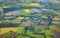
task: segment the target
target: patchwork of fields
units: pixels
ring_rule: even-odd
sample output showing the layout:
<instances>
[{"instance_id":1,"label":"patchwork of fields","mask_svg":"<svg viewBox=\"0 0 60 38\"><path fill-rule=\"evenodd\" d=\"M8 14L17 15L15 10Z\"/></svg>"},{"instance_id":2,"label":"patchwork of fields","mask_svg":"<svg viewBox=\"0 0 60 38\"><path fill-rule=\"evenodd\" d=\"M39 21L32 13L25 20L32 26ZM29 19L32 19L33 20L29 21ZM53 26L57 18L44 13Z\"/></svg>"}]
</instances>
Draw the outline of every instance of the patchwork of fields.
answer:
<instances>
[{"instance_id":1,"label":"patchwork of fields","mask_svg":"<svg viewBox=\"0 0 60 38\"><path fill-rule=\"evenodd\" d=\"M0 38L60 38L60 2L57 0L49 1L45 0L47 1L42 0L44 1L36 0L30 0L32 1L28 0L24 1L26 0L16 0L18 1L14 0L2 0L4 1L0 1Z\"/></svg>"}]
</instances>

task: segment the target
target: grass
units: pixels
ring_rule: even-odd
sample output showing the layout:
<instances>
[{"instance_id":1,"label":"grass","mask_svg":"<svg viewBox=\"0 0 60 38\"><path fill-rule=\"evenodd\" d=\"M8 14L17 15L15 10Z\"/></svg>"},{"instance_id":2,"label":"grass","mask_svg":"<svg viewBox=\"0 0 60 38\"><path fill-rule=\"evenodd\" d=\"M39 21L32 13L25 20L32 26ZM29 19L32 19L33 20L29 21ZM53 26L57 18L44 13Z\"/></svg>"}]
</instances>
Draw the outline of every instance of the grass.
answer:
<instances>
[{"instance_id":1,"label":"grass","mask_svg":"<svg viewBox=\"0 0 60 38\"><path fill-rule=\"evenodd\" d=\"M50 38L50 36L49 35L52 35L52 33L50 32L50 30L46 30L43 28L43 26L41 26L39 27L39 26L35 26L35 30L37 30L37 29L41 29L42 31L40 32L40 34L34 34L34 32L32 32L31 30L27 30L27 32L26 35L28 35L28 36L32 36L37 38L44 38L45 36L46 35L47 38ZM19 34L25 34L24 29L25 27L18 27L17 33L19 33ZM41 35L43 33L43 35ZM46 34L44 35L44 34ZM41 27L41 28L40 27Z\"/></svg>"}]
</instances>

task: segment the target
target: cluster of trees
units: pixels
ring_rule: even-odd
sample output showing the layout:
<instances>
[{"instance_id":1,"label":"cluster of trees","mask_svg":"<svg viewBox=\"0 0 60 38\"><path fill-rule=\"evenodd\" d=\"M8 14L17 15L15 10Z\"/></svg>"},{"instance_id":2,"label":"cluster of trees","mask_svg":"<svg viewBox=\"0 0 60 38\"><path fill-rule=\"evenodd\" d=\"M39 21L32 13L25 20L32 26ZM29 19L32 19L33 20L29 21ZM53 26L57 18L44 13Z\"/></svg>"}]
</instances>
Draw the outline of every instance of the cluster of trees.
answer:
<instances>
[{"instance_id":1,"label":"cluster of trees","mask_svg":"<svg viewBox=\"0 0 60 38\"><path fill-rule=\"evenodd\" d=\"M1 24L0 22L0 27L16 27L20 24L8 22L2 22Z\"/></svg>"}]
</instances>

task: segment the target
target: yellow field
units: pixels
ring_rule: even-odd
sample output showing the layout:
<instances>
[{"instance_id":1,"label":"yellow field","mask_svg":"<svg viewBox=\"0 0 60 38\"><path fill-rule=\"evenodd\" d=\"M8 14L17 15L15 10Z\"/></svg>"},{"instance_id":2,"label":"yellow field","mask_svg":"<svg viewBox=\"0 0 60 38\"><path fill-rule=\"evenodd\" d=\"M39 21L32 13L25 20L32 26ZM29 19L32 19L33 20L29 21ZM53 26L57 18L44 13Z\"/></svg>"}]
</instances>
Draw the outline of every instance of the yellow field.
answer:
<instances>
[{"instance_id":1,"label":"yellow field","mask_svg":"<svg viewBox=\"0 0 60 38\"><path fill-rule=\"evenodd\" d=\"M0 35L10 31L16 32L17 28L0 28Z\"/></svg>"}]
</instances>

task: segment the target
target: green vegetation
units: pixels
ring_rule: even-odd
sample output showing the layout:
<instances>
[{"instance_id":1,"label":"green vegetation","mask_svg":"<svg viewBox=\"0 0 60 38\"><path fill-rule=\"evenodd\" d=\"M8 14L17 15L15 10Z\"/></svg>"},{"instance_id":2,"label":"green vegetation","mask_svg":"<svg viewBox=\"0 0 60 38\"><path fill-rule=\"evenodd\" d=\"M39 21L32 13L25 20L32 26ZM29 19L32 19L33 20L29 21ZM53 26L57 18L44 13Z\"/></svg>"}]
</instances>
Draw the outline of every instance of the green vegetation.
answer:
<instances>
[{"instance_id":1,"label":"green vegetation","mask_svg":"<svg viewBox=\"0 0 60 38\"><path fill-rule=\"evenodd\" d=\"M50 3L46 5L46 9L47 8L55 10L60 10L60 3Z\"/></svg>"}]
</instances>

